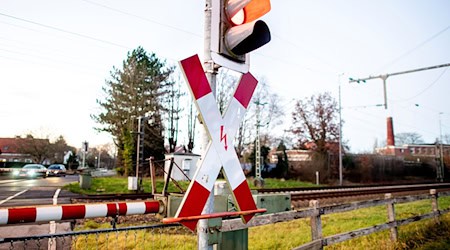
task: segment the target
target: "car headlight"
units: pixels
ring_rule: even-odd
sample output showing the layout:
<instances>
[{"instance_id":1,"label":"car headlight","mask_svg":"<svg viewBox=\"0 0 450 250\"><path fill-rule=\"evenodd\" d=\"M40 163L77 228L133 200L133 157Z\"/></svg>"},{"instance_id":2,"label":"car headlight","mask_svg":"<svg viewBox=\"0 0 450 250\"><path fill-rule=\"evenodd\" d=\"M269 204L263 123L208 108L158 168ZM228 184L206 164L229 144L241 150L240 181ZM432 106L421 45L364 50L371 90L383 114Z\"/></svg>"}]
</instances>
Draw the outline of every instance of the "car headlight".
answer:
<instances>
[{"instance_id":1,"label":"car headlight","mask_svg":"<svg viewBox=\"0 0 450 250\"><path fill-rule=\"evenodd\" d=\"M14 170L12 174L16 176L19 175L20 171L18 170Z\"/></svg>"}]
</instances>

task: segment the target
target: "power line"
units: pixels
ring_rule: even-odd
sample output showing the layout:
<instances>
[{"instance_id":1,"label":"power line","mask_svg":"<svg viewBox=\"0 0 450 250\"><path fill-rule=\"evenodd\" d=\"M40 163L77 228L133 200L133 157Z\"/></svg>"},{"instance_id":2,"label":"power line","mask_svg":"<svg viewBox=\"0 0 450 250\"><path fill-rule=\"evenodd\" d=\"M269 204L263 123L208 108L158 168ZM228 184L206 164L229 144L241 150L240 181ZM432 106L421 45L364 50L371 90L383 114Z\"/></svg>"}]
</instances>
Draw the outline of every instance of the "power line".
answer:
<instances>
[{"instance_id":1,"label":"power line","mask_svg":"<svg viewBox=\"0 0 450 250\"><path fill-rule=\"evenodd\" d=\"M105 40L93 37L75 32L44 24L33 21L18 17L2 13L0 13L0 16L4 16L12 19L17 20L24 22L29 23L59 32L68 34L82 38L111 45L129 50L131 50L132 49L124 45L119 44ZM3 23L16 27L22 28L28 30L35 32L41 33L41 31L40 31L26 27L24 27L19 25L2 22ZM169 57L159 56L160 57L167 60L172 61L178 61L174 59ZM15 52L18 53L20 52Z\"/></svg>"},{"instance_id":2,"label":"power line","mask_svg":"<svg viewBox=\"0 0 450 250\"><path fill-rule=\"evenodd\" d=\"M37 61L35 60L23 59L15 57L9 57L2 55L0 57L10 60L23 62L28 63L30 63L42 66L46 65L47 66L55 66L47 63L42 63L42 61L53 63L58 67L61 67L61 63L66 65L70 65L72 70L74 68L71 66L76 66L79 70L85 74L94 76L93 74L94 72L98 72L98 68L91 66L86 66L85 63L75 63L71 61L56 59L51 58L46 56L42 56L34 54L21 52L5 49L4 49L0 47L0 51L3 51L10 54L15 54L21 56L25 56L25 57L37 59Z\"/></svg>"},{"instance_id":3,"label":"power line","mask_svg":"<svg viewBox=\"0 0 450 250\"><path fill-rule=\"evenodd\" d=\"M421 71L429 70L434 69L445 67L449 67L450 63L446 63L448 64L444 64L427 67L410 70L402 71L401 72L389 73L376 76L370 76L365 78L361 78L357 79L349 78L349 83L356 82L358 83L363 82L365 83L368 80L378 79L382 79L383 81L384 102L384 106L386 110L388 108L387 103L387 95L386 80L391 76L395 76L405 74L413 73Z\"/></svg>"},{"instance_id":4,"label":"power line","mask_svg":"<svg viewBox=\"0 0 450 250\"><path fill-rule=\"evenodd\" d=\"M165 27L175 30L198 37L202 38L203 36L184 29L183 29L173 26L163 23L153 20L131 13L127 12L102 4L97 3L89 0L79 0L100 7L129 16L136 18Z\"/></svg>"},{"instance_id":5,"label":"power line","mask_svg":"<svg viewBox=\"0 0 450 250\"><path fill-rule=\"evenodd\" d=\"M436 38L442 34L446 31L450 29L450 25L449 25L432 36L424 41L420 43L411 49L402 54L384 66L377 70L378 71L379 71L390 66L391 66L403 58L407 56L427 43L431 41Z\"/></svg>"},{"instance_id":6,"label":"power line","mask_svg":"<svg viewBox=\"0 0 450 250\"><path fill-rule=\"evenodd\" d=\"M24 22L32 24L43 27L48 29L57 30L55 31L66 33L75 36L95 41L111 45L129 50L132 48L119 44L105 40L82 34L70 31L56 27L44 24L29 20L14 16L2 13L0 13L0 15L6 17Z\"/></svg>"},{"instance_id":7,"label":"power line","mask_svg":"<svg viewBox=\"0 0 450 250\"><path fill-rule=\"evenodd\" d=\"M330 73L336 74L336 72L341 72L344 70L339 69L330 63L324 60L318 56L309 52L308 52L311 56L320 62L328 66L334 70L336 71L334 72L327 72ZM281 41L291 45L292 46L298 49L303 50L301 46L299 46L291 41L284 39L277 35L272 33L272 36L275 37Z\"/></svg>"},{"instance_id":8,"label":"power line","mask_svg":"<svg viewBox=\"0 0 450 250\"><path fill-rule=\"evenodd\" d=\"M446 72L447 72L448 68L448 66L438 77L425 88L421 91L415 95L411 97L403 99L395 100L393 101L397 102L404 101L408 101L413 99L423 94L424 93L437 83Z\"/></svg>"}]
</instances>

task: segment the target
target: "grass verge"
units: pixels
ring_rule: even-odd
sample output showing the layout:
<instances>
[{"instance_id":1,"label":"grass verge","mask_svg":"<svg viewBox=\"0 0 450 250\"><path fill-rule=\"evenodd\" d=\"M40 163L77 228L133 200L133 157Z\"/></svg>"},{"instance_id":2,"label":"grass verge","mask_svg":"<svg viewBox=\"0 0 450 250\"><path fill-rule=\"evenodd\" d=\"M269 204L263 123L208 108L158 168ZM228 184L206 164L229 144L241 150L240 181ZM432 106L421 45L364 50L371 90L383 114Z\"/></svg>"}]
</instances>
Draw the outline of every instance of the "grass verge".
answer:
<instances>
[{"instance_id":1,"label":"grass verge","mask_svg":"<svg viewBox=\"0 0 450 250\"><path fill-rule=\"evenodd\" d=\"M128 193L133 193L134 191L128 190L128 177L98 177L96 178L92 178L92 186L88 189L81 189L78 183L72 183L65 186L64 185L64 189L74 193L85 194L96 194L103 193L107 194ZM267 178L269 179L265 179L265 187L270 188L302 187L306 187L317 186L311 183L292 180L285 180L273 179ZM143 181L144 192L151 192L151 178L144 178ZM164 184L164 180L161 178L156 178L156 187L158 192L162 191ZM168 188L168 192L180 192L180 189L172 182L170 182ZM188 181L177 181L178 185L184 190L187 190L189 183ZM248 183L251 188L255 188L252 179L248 179Z\"/></svg>"},{"instance_id":2,"label":"grass verge","mask_svg":"<svg viewBox=\"0 0 450 250\"><path fill-rule=\"evenodd\" d=\"M441 216L441 223L437 224L432 220L419 221L399 228L399 240L395 243L391 242L389 231L384 231L366 236L343 242L327 247L327 249L417 249L450 249L449 241L450 223L450 215ZM297 220L258 227L250 228L249 232L249 249L291 249L311 241L311 235L309 223L309 219L301 219ZM368 227L387 222L387 214L385 205L322 216L322 222L323 236L325 237ZM402 219L431 212L431 204L429 200L420 201L396 205L396 219ZM439 198L439 209L448 208L450 205L450 197L443 197Z\"/></svg>"},{"instance_id":3,"label":"grass verge","mask_svg":"<svg viewBox=\"0 0 450 250\"><path fill-rule=\"evenodd\" d=\"M357 238L326 247L328 249L450 249L450 214L440 216L440 223L430 220L415 222L399 228L399 238L397 242L391 242L388 230ZM133 242L137 242L139 248L148 249L196 249L196 234L177 229L170 231L160 230L131 232L109 235L91 236L78 242L76 246L83 248L93 246L99 249L108 249L104 246L122 246L126 249L133 249ZM309 219L299 219L292 221L250 228L248 241L250 249L291 249L311 241L311 235L309 223ZM324 237L385 223L387 219L386 206L378 206L322 216L323 233ZM396 218L401 219L430 212L431 206L429 199L415 202L395 205ZM440 197L439 202L440 209L448 208L450 204L450 197ZM91 228L104 227L95 223L87 226ZM89 229L84 227L78 230Z\"/></svg>"}]
</instances>

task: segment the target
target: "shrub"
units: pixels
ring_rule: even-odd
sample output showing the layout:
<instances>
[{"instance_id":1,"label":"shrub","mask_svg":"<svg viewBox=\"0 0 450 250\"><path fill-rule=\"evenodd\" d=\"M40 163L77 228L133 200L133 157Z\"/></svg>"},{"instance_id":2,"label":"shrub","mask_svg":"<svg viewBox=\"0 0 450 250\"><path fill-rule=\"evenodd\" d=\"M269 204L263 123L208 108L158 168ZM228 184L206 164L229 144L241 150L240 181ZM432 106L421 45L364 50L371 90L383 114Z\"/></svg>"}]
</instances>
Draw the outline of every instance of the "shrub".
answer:
<instances>
[{"instance_id":1,"label":"shrub","mask_svg":"<svg viewBox=\"0 0 450 250\"><path fill-rule=\"evenodd\" d=\"M123 176L125 172L125 169L121 167L116 168L116 171L118 175Z\"/></svg>"}]
</instances>

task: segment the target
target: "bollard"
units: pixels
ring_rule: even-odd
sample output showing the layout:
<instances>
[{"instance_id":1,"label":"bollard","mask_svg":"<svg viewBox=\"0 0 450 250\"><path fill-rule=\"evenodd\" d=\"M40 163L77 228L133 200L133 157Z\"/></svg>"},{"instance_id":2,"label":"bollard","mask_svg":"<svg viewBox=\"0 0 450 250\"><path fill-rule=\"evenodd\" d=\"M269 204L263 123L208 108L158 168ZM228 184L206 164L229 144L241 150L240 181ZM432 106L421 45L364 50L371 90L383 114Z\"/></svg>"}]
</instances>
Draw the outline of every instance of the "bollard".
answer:
<instances>
[{"instance_id":1,"label":"bollard","mask_svg":"<svg viewBox=\"0 0 450 250\"><path fill-rule=\"evenodd\" d=\"M89 189L91 187L92 181L92 177L90 173L91 172L84 172L79 174L79 182L80 188L85 189Z\"/></svg>"}]
</instances>

